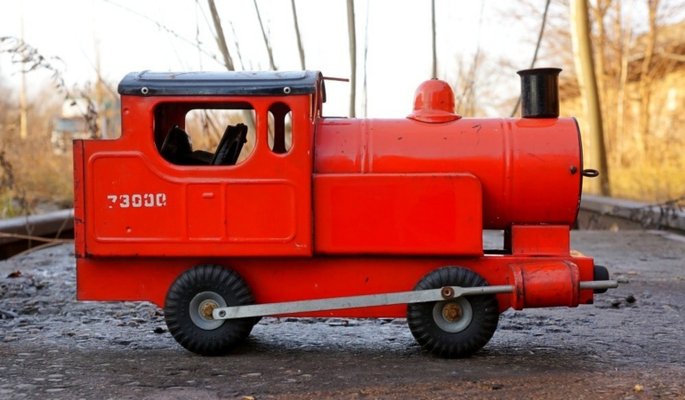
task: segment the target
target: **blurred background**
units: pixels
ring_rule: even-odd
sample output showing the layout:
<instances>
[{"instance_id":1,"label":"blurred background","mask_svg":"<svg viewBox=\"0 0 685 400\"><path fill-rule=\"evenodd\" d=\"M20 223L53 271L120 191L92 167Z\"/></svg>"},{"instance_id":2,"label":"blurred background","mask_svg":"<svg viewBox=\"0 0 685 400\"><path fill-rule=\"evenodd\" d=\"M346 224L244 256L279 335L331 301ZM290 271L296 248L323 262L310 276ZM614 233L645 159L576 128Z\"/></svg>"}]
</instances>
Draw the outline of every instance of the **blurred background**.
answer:
<instances>
[{"instance_id":1,"label":"blurred background","mask_svg":"<svg viewBox=\"0 0 685 400\"><path fill-rule=\"evenodd\" d=\"M533 0L505 1L398 0L147 0L7 0L0 5L0 218L72 207L71 139L84 137L115 138L119 136L119 100L116 88L120 79L130 71L251 70L321 70L326 77L344 78L349 81L328 81L324 115L379 118L403 118L412 111L414 89L424 80L436 77L448 81L455 90L456 112L464 116L518 117L519 79L515 71L532 67L560 67L561 116L576 116L582 131L586 167L599 169L603 176L585 187L586 192L651 203L685 205L685 0Z\"/></svg>"}]
</instances>

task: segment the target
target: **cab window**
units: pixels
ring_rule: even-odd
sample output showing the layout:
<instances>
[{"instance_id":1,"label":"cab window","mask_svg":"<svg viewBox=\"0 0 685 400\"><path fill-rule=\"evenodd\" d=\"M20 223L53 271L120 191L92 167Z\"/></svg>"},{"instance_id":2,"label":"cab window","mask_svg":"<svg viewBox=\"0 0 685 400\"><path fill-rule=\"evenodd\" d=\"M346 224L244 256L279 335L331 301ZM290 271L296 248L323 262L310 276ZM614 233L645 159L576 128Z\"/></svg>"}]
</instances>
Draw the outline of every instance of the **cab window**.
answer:
<instances>
[{"instance_id":1,"label":"cab window","mask_svg":"<svg viewBox=\"0 0 685 400\"><path fill-rule=\"evenodd\" d=\"M268 113L269 129L269 135L268 139L269 143L269 147L275 154L283 154L288 152L292 146L292 113L288 105L281 103L276 103L270 106Z\"/></svg>"},{"instance_id":2,"label":"cab window","mask_svg":"<svg viewBox=\"0 0 685 400\"><path fill-rule=\"evenodd\" d=\"M256 118L254 109L247 104L242 103L220 104L175 104L160 104L155 111L155 144L161 156L167 161L173 164L191 166L211 166L234 165L240 164L250 156L255 146L255 136L254 122Z\"/></svg>"}]
</instances>

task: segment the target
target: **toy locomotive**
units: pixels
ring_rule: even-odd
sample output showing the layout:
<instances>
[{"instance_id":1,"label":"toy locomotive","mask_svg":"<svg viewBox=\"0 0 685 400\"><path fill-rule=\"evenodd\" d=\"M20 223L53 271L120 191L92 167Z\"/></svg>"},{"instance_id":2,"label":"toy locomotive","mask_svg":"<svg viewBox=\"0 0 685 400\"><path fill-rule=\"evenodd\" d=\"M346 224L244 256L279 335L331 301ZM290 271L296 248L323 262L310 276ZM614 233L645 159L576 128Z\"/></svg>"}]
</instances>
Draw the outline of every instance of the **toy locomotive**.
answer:
<instances>
[{"instance_id":1,"label":"toy locomotive","mask_svg":"<svg viewBox=\"0 0 685 400\"><path fill-rule=\"evenodd\" d=\"M495 332L500 313L509 308L568 306L593 303L593 294L617 286L604 267L569 249L569 231L577 216L583 178L597 172L583 169L579 129L574 118L558 118L557 68L522 70L522 118L498 119L464 118L454 113L454 94L447 82L429 79L417 88L413 112L405 119L323 118L324 80L320 72L131 73L121 81L122 136L114 140L74 140L75 220L78 298L82 300L150 301L163 308L169 332L186 350L205 355L225 354L240 344L262 316L331 317L406 317L411 333L426 351L447 358L469 356L484 346ZM232 110L245 120L227 125L216 149L194 150L188 136L187 116L194 110ZM483 250L483 230L503 230L502 249Z\"/></svg>"}]
</instances>

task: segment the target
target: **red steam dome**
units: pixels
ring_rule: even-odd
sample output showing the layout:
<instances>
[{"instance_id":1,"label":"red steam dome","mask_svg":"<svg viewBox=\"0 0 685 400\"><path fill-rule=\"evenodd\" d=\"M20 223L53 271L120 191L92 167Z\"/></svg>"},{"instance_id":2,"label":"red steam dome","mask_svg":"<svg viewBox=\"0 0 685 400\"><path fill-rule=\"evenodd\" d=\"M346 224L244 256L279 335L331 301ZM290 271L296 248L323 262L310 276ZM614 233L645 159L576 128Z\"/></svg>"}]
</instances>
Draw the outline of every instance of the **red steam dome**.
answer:
<instances>
[{"instance_id":1,"label":"red steam dome","mask_svg":"<svg viewBox=\"0 0 685 400\"><path fill-rule=\"evenodd\" d=\"M431 123L441 123L453 121L462 117L454 113L454 107L455 107L453 90L447 82L436 79L432 79L422 83L416 90L414 104L414 112L407 117L417 121Z\"/></svg>"}]
</instances>

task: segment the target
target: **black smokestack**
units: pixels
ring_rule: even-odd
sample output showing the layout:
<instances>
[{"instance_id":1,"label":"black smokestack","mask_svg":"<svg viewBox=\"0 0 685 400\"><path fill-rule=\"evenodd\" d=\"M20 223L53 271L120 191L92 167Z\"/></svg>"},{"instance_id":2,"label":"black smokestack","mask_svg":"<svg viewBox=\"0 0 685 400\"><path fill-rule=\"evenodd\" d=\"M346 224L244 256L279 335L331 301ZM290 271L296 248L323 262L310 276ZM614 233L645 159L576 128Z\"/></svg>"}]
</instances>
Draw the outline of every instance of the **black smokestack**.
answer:
<instances>
[{"instance_id":1,"label":"black smokestack","mask_svg":"<svg viewBox=\"0 0 685 400\"><path fill-rule=\"evenodd\" d=\"M559 114L558 81L558 76L561 71L561 68L537 68L517 71L521 78L521 116L524 118L557 118Z\"/></svg>"}]
</instances>

